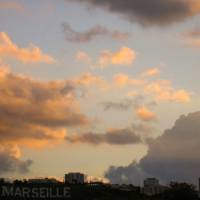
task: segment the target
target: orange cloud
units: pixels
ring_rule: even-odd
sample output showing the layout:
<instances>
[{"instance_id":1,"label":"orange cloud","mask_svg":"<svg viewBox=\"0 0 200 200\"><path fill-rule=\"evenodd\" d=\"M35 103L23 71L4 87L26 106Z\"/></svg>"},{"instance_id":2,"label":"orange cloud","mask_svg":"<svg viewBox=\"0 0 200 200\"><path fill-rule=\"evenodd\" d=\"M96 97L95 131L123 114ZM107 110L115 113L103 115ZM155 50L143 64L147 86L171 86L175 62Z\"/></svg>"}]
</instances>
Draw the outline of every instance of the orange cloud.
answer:
<instances>
[{"instance_id":1,"label":"orange cloud","mask_svg":"<svg viewBox=\"0 0 200 200\"><path fill-rule=\"evenodd\" d=\"M154 69L152 69L147 71L141 74L143 75L141 75L142 77L147 76L151 76L152 75L161 73L161 71L156 68Z\"/></svg>"},{"instance_id":2,"label":"orange cloud","mask_svg":"<svg viewBox=\"0 0 200 200\"><path fill-rule=\"evenodd\" d=\"M182 41L183 45L190 47L193 47L199 49L200 47L200 38L196 38L198 39L190 40L188 40L183 42Z\"/></svg>"},{"instance_id":3,"label":"orange cloud","mask_svg":"<svg viewBox=\"0 0 200 200\"><path fill-rule=\"evenodd\" d=\"M79 102L78 102L74 93L79 90L79 86L86 87L85 79L80 78L80 82L71 80L63 81L51 81L44 83L32 78L28 78L22 75L17 75L10 72L8 68L4 67L0 68L0 119L0 144L22 144L30 147L41 148L45 146L52 146L58 143L63 143L67 132L67 127L75 127L83 125L89 125L90 121L87 116L81 113ZM94 77L88 77L94 82L101 81Z\"/></svg>"},{"instance_id":4,"label":"orange cloud","mask_svg":"<svg viewBox=\"0 0 200 200\"><path fill-rule=\"evenodd\" d=\"M137 91L133 90L131 91L129 91L126 95L130 97L131 97L136 94L137 94Z\"/></svg>"},{"instance_id":5,"label":"orange cloud","mask_svg":"<svg viewBox=\"0 0 200 200\"><path fill-rule=\"evenodd\" d=\"M51 179L55 179L60 182L63 182L64 180L64 178L58 178L57 176L43 175L39 175L39 176L27 178L28 177L24 177L24 179L29 179L27 180L32 179L45 179L46 178Z\"/></svg>"},{"instance_id":6,"label":"orange cloud","mask_svg":"<svg viewBox=\"0 0 200 200\"><path fill-rule=\"evenodd\" d=\"M91 59L86 53L82 52L78 52L76 56L79 61L82 61L88 64L89 64L90 68L93 69L94 69L94 67L91 63Z\"/></svg>"},{"instance_id":7,"label":"orange cloud","mask_svg":"<svg viewBox=\"0 0 200 200\"><path fill-rule=\"evenodd\" d=\"M30 44L29 48L25 49L25 48L20 49L14 44L12 42L5 32L1 32L0 35L1 42L2 41L4 42L0 43L0 52L1 56L8 56L13 57L22 61L26 63L27 62L33 63L42 62L48 62L46 63L56 62L56 60L50 56L47 55L42 53L40 49L32 44Z\"/></svg>"},{"instance_id":8,"label":"orange cloud","mask_svg":"<svg viewBox=\"0 0 200 200\"><path fill-rule=\"evenodd\" d=\"M157 121L157 117L155 113L153 113L146 109L144 105L140 107L139 107L137 111L136 117L144 121Z\"/></svg>"},{"instance_id":9,"label":"orange cloud","mask_svg":"<svg viewBox=\"0 0 200 200\"><path fill-rule=\"evenodd\" d=\"M8 2L1 4L0 3L0 7L2 10L6 10L8 8L12 8L17 9L21 11L24 11L24 9L21 5L17 4L14 2L8 1L10 2Z\"/></svg>"},{"instance_id":10,"label":"orange cloud","mask_svg":"<svg viewBox=\"0 0 200 200\"><path fill-rule=\"evenodd\" d=\"M112 79L113 84L117 86L117 87L121 87L121 88L126 86L127 84L134 85L142 85L146 83L146 81L145 80L129 79L129 76L125 74L115 74Z\"/></svg>"},{"instance_id":11,"label":"orange cloud","mask_svg":"<svg viewBox=\"0 0 200 200\"><path fill-rule=\"evenodd\" d=\"M122 47L119 52L113 54L107 50L100 53L100 57L99 62L101 66L102 70L105 66L113 64L114 65L131 65L136 56L136 52L132 50L127 47Z\"/></svg>"},{"instance_id":12,"label":"orange cloud","mask_svg":"<svg viewBox=\"0 0 200 200\"><path fill-rule=\"evenodd\" d=\"M87 179L88 182L91 182L89 181L94 182L98 182L109 183L109 180L105 180L99 177L93 176L88 176Z\"/></svg>"},{"instance_id":13,"label":"orange cloud","mask_svg":"<svg viewBox=\"0 0 200 200\"><path fill-rule=\"evenodd\" d=\"M193 95L193 92L191 92L189 93L184 90L178 90L178 91L171 87L171 82L166 80L160 80L160 79L155 82L147 86L144 91L145 91L146 94L153 93L155 94L155 98L158 99L168 100L181 101L189 102L192 100L189 97L189 95Z\"/></svg>"}]
</instances>

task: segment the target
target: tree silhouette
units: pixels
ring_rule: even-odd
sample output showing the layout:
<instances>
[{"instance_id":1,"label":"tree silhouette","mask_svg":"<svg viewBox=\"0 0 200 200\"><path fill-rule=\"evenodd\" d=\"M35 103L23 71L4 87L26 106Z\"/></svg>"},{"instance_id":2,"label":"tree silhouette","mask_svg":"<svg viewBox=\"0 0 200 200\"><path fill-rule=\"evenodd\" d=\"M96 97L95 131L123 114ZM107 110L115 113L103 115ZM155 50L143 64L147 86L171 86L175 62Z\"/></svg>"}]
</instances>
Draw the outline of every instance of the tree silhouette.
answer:
<instances>
[{"instance_id":1,"label":"tree silhouette","mask_svg":"<svg viewBox=\"0 0 200 200\"><path fill-rule=\"evenodd\" d=\"M164 193L164 199L167 200L196 200L198 199L198 195L196 190L194 189L196 188L193 184L189 184L184 182L179 183L177 182L170 182L168 190L167 189Z\"/></svg>"}]
</instances>

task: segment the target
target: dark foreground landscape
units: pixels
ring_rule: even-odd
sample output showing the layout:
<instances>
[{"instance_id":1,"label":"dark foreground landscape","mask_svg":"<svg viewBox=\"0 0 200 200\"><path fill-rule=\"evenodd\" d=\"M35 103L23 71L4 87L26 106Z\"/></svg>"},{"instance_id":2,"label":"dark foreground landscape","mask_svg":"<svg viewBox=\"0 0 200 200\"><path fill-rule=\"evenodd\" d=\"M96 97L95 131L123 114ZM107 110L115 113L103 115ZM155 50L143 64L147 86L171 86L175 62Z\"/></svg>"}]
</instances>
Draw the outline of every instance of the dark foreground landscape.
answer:
<instances>
[{"instance_id":1,"label":"dark foreground landscape","mask_svg":"<svg viewBox=\"0 0 200 200\"><path fill-rule=\"evenodd\" d=\"M198 196L198 192L196 191L194 186L186 183L174 183L162 194L151 196L147 196L140 193L140 187L131 186L133 187L129 191L118 189L113 189L106 186L102 184L95 185L95 184L91 185L87 184L65 184L62 183L58 184L6 184L0 185L1 189L1 193L0 200L17 199L24 199L22 200L31 199L41 199L46 200L46 199L50 200L58 199L63 200L61 199L78 200L149 200L153 199L158 200L195 200L199 199Z\"/></svg>"}]
</instances>

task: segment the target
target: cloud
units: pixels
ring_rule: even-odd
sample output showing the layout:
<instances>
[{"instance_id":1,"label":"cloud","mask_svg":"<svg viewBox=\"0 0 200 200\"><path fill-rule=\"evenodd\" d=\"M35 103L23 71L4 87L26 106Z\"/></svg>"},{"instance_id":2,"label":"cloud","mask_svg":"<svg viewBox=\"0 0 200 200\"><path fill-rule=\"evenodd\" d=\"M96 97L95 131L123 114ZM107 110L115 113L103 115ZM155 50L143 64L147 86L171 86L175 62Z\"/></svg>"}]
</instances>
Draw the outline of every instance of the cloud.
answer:
<instances>
[{"instance_id":1,"label":"cloud","mask_svg":"<svg viewBox=\"0 0 200 200\"><path fill-rule=\"evenodd\" d=\"M157 117L155 113L153 113L146 109L144 105L142 106L140 106L137 111L136 116L138 118L144 121L157 121Z\"/></svg>"},{"instance_id":2,"label":"cloud","mask_svg":"<svg viewBox=\"0 0 200 200\"><path fill-rule=\"evenodd\" d=\"M102 70L105 66L110 65L131 65L136 56L136 52L127 47L122 47L119 52L115 53L111 53L111 52L107 50L100 53L100 57L99 62L102 68Z\"/></svg>"},{"instance_id":3,"label":"cloud","mask_svg":"<svg viewBox=\"0 0 200 200\"><path fill-rule=\"evenodd\" d=\"M127 32L121 33L123 32L117 31L113 31L113 32L107 29L107 28L100 25L97 25L93 27L88 30L84 31L77 31L73 30L69 24L70 23L64 22L66 23L62 23L62 32L64 33L65 37L66 40L70 42L80 43L89 42L97 38L109 37L113 39L118 40L123 42L129 39L132 35L131 33Z\"/></svg>"},{"instance_id":4,"label":"cloud","mask_svg":"<svg viewBox=\"0 0 200 200\"><path fill-rule=\"evenodd\" d=\"M183 46L196 48L199 49L200 47L200 37L199 38L192 40L182 41L180 42L184 45Z\"/></svg>"},{"instance_id":5,"label":"cloud","mask_svg":"<svg viewBox=\"0 0 200 200\"><path fill-rule=\"evenodd\" d=\"M140 136L135 134L136 133L129 128L122 129L108 128L107 132L104 134L98 134L90 132L81 134L81 135L74 134L70 137L67 136L66 139L68 142L75 143L86 143L94 145L99 145L105 143L112 145L119 145L134 144L141 143L142 141Z\"/></svg>"},{"instance_id":6,"label":"cloud","mask_svg":"<svg viewBox=\"0 0 200 200\"><path fill-rule=\"evenodd\" d=\"M130 79L128 75L124 74L115 74L112 79L112 83L116 86L121 88L124 87L129 84L132 85L142 85L146 83L148 83L144 80Z\"/></svg>"},{"instance_id":7,"label":"cloud","mask_svg":"<svg viewBox=\"0 0 200 200\"><path fill-rule=\"evenodd\" d=\"M124 18L133 23L138 23L143 26L147 27L148 26L157 26L161 27L173 25L171 24L176 23L182 22L187 19L197 15L200 13L200 4L198 0L161 0L163 1L157 0L145 0L141 1L135 0L129 1L131 0L100 0L102 1L96 0L66 0L72 2L76 2L87 3L92 6L99 7L112 13L121 14Z\"/></svg>"},{"instance_id":8,"label":"cloud","mask_svg":"<svg viewBox=\"0 0 200 200\"><path fill-rule=\"evenodd\" d=\"M156 130L155 128L146 124L142 124L138 125L132 124L131 126L134 131L141 133L151 133Z\"/></svg>"},{"instance_id":9,"label":"cloud","mask_svg":"<svg viewBox=\"0 0 200 200\"><path fill-rule=\"evenodd\" d=\"M131 97L135 95L136 93L137 95L137 91L133 90L132 90L127 93L125 94L129 97Z\"/></svg>"},{"instance_id":10,"label":"cloud","mask_svg":"<svg viewBox=\"0 0 200 200\"><path fill-rule=\"evenodd\" d=\"M126 99L120 102L115 102L109 101L100 103L104 108L104 110L114 109L123 110L127 110L131 107L137 107L139 105L139 101L138 103L139 99L140 101L144 98L140 95L138 95L135 99L131 100L130 99Z\"/></svg>"},{"instance_id":11,"label":"cloud","mask_svg":"<svg viewBox=\"0 0 200 200\"><path fill-rule=\"evenodd\" d=\"M55 81L41 82L38 80L32 78L28 78L20 74L18 75L11 73L7 67L1 67L0 70L0 125L0 144L15 144L17 143L32 147L40 148L44 146L51 146L55 144L64 142L64 138L66 135L67 130L66 128L82 126L88 126L91 122L86 115L81 113L79 102L77 100L77 96L80 92L82 88L85 88L91 84L96 84L103 85L104 81L97 77L92 77L88 74L83 75L78 78L71 79L64 81Z\"/></svg>"},{"instance_id":12,"label":"cloud","mask_svg":"<svg viewBox=\"0 0 200 200\"><path fill-rule=\"evenodd\" d=\"M142 77L146 76L150 76L155 74L159 74L162 72L156 68L154 69L152 69L145 72L141 74Z\"/></svg>"},{"instance_id":13,"label":"cloud","mask_svg":"<svg viewBox=\"0 0 200 200\"><path fill-rule=\"evenodd\" d=\"M149 149L147 155L142 158L140 162L140 166L145 172L149 173L158 178L166 182L172 181L187 182L192 183L196 185L197 177L199 177L199 173L200 161L198 153L200 149L200 111L188 114L187 116L183 115L175 122L174 126L170 129L165 130L162 135L155 139L149 139L148 143L149 145Z\"/></svg>"},{"instance_id":14,"label":"cloud","mask_svg":"<svg viewBox=\"0 0 200 200\"><path fill-rule=\"evenodd\" d=\"M195 26L192 30L188 30L183 33L183 35L190 37L200 37L200 26Z\"/></svg>"},{"instance_id":15,"label":"cloud","mask_svg":"<svg viewBox=\"0 0 200 200\"><path fill-rule=\"evenodd\" d=\"M4 3L0 4L0 8L3 10L5 10L9 8L14 9L20 10L21 11L25 11L23 7L21 5L17 4L14 2L9 1L9 2Z\"/></svg>"},{"instance_id":16,"label":"cloud","mask_svg":"<svg viewBox=\"0 0 200 200\"><path fill-rule=\"evenodd\" d=\"M149 176L145 173L145 172L141 170L137 162L135 161L132 162L132 163L127 166L123 167L124 166L112 166L114 165L109 166L108 170L106 171L105 172L104 177L108 179L110 183L126 184L130 184L131 183L135 185L141 185L144 179Z\"/></svg>"},{"instance_id":17,"label":"cloud","mask_svg":"<svg viewBox=\"0 0 200 200\"><path fill-rule=\"evenodd\" d=\"M30 179L45 179L46 178L51 179L55 179L60 182L63 182L64 178L58 178L57 176L43 175L38 175L40 176L26 178L25 176L25 178L29 180Z\"/></svg>"},{"instance_id":18,"label":"cloud","mask_svg":"<svg viewBox=\"0 0 200 200\"><path fill-rule=\"evenodd\" d=\"M91 59L86 53L82 52L78 52L76 56L79 61L82 61L89 65L91 69L94 69L94 67L91 63Z\"/></svg>"},{"instance_id":19,"label":"cloud","mask_svg":"<svg viewBox=\"0 0 200 200\"><path fill-rule=\"evenodd\" d=\"M1 44L0 42L0 51L1 57L6 56L12 57L22 61L25 63L30 62L30 63L45 62L49 63L56 62L56 60L50 56L47 55L42 53L40 49L32 44L31 43L27 49L24 48L20 49L14 44L12 42L5 32L0 32L0 38L2 42Z\"/></svg>"},{"instance_id":20,"label":"cloud","mask_svg":"<svg viewBox=\"0 0 200 200\"><path fill-rule=\"evenodd\" d=\"M0 174L9 173L17 171L20 173L25 174L23 173L28 173L30 167L33 162L32 160L28 160L24 161L19 160L18 158L20 155L19 149L18 146L9 144L10 145L0 145Z\"/></svg>"},{"instance_id":21,"label":"cloud","mask_svg":"<svg viewBox=\"0 0 200 200\"><path fill-rule=\"evenodd\" d=\"M90 182L90 181L93 182L99 182L108 183L110 182L99 177L93 176L87 176L87 181Z\"/></svg>"},{"instance_id":22,"label":"cloud","mask_svg":"<svg viewBox=\"0 0 200 200\"><path fill-rule=\"evenodd\" d=\"M192 183L196 185L199 176L200 160L199 156L200 146L200 111L195 112L187 115L181 115L176 121L174 125L171 129L166 129L162 135L156 138L147 138L146 142L148 145L148 151L146 155L138 162L134 161L129 165L124 167L120 166L116 167L111 165L105 173L105 177L109 179L111 183L117 182L120 183L126 181L126 183L132 183L134 184L140 182L148 177L155 177L159 179L161 183L166 184L171 181L184 182ZM135 175L138 177L134 179Z\"/></svg>"},{"instance_id":23,"label":"cloud","mask_svg":"<svg viewBox=\"0 0 200 200\"><path fill-rule=\"evenodd\" d=\"M158 79L157 82L152 83L147 86L144 91L147 94L154 93L156 99L168 100L172 100L177 102L182 101L186 102L190 102L192 100L188 97L191 95L193 95L193 92L191 92L189 93L184 90L176 90L170 86L171 84L171 82L166 80L162 80Z\"/></svg>"}]
</instances>

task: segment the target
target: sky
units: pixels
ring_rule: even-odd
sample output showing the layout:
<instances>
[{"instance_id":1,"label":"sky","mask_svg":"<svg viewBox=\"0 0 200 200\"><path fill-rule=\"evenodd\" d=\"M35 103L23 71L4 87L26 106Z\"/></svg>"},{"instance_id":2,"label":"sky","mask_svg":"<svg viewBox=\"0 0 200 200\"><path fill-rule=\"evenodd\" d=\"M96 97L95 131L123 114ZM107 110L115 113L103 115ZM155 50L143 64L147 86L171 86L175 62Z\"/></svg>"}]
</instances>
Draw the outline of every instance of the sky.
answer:
<instances>
[{"instance_id":1,"label":"sky","mask_svg":"<svg viewBox=\"0 0 200 200\"><path fill-rule=\"evenodd\" d=\"M142 186L142 181L147 178L155 177L164 185L171 181L186 182L197 185L199 176L200 162L200 92L199 88L200 60L200 0L142 0L42 0L0 0L0 176L11 180L28 178L54 177L60 180L69 172L80 172L85 174L87 180L115 183L124 183Z\"/></svg>"}]
</instances>

